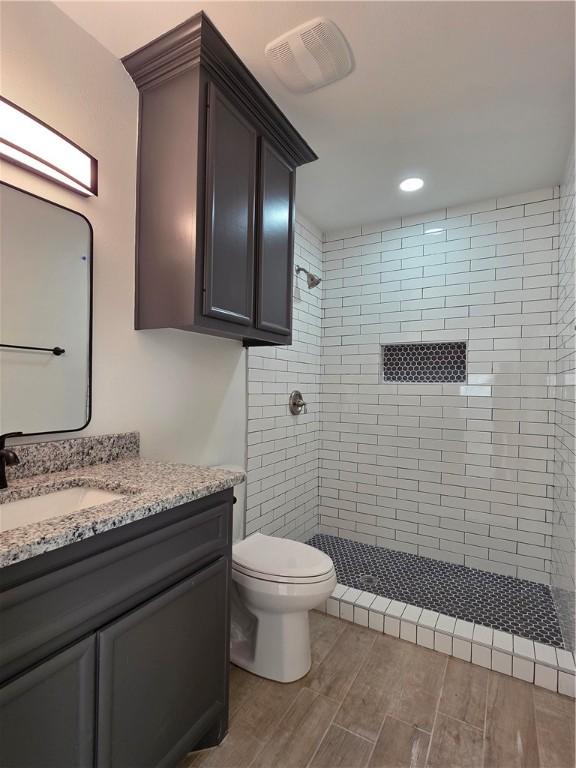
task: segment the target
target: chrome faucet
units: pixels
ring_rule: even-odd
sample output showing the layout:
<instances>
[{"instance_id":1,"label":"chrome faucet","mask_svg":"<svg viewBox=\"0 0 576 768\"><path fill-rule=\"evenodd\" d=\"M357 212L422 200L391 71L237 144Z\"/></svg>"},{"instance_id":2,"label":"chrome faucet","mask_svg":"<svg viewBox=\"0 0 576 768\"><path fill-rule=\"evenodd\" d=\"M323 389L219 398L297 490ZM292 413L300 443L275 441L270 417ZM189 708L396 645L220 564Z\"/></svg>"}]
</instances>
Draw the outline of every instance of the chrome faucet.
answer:
<instances>
[{"instance_id":1,"label":"chrome faucet","mask_svg":"<svg viewBox=\"0 0 576 768\"><path fill-rule=\"evenodd\" d=\"M6 470L6 466L11 466L19 464L19 459L15 451L5 447L5 442L7 438L21 436L23 432L13 432L0 435L0 490L7 488Z\"/></svg>"}]
</instances>

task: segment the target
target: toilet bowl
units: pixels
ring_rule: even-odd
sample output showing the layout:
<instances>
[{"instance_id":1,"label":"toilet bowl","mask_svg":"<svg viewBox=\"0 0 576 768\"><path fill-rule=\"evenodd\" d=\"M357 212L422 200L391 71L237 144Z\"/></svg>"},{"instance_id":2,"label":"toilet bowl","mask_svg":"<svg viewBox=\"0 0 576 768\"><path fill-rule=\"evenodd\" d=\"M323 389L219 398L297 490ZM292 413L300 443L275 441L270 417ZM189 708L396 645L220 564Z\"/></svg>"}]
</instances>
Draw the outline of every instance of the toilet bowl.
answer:
<instances>
[{"instance_id":1,"label":"toilet bowl","mask_svg":"<svg viewBox=\"0 0 576 768\"><path fill-rule=\"evenodd\" d=\"M309 611L323 603L333 591L336 584L336 577L332 560L324 553L303 543L256 533L233 546L232 577L235 594L232 604L232 621L231 660L234 664L260 676L281 682L291 682L304 676L310 670L311 658L309 627Z\"/></svg>"}]
</instances>

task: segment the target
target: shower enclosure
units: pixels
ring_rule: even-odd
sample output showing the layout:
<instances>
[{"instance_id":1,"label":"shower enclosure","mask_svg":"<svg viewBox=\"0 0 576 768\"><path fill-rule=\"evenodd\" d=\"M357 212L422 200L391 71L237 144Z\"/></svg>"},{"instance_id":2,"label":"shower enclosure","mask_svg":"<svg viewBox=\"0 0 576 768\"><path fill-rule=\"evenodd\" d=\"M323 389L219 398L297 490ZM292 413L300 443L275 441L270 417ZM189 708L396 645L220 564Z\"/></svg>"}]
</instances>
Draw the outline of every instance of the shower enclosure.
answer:
<instances>
[{"instance_id":1,"label":"shower enclosure","mask_svg":"<svg viewBox=\"0 0 576 768\"><path fill-rule=\"evenodd\" d=\"M406 604L468 624L533 642L531 648L574 649L574 176L571 158L563 186L503 197L383 224L323 234L299 216L296 238L296 261L323 279L317 290L295 290L293 347L273 350L250 350L247 534L256 531L304 540L332 555L340 584L352 590ZM294 417L287 412L286 394L298 388L309 405L306 415Z\"/></svg>"}]
</instances>

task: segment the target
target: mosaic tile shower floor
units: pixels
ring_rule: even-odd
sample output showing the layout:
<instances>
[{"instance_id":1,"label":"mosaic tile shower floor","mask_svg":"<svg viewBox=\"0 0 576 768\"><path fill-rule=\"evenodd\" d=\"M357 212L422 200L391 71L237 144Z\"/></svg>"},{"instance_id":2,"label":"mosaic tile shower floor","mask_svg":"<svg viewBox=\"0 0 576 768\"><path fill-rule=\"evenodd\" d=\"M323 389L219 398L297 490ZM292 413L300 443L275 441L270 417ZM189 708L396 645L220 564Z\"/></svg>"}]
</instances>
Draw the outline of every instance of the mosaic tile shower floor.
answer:
<instances>
[{"instance_id":1,"label":"mosaic tile shower floor","mask_svg":"<svg viewBox=\"0 0 576 768\"><path fill-rule=\"evenodd\" d=\"M339 583L436 611L558 647L564 647L561 630L551 592L548 586L398 551L383 548L325 534L317 534L307 543L327 553L333 559Z\"/></svg>"}]
</instances>

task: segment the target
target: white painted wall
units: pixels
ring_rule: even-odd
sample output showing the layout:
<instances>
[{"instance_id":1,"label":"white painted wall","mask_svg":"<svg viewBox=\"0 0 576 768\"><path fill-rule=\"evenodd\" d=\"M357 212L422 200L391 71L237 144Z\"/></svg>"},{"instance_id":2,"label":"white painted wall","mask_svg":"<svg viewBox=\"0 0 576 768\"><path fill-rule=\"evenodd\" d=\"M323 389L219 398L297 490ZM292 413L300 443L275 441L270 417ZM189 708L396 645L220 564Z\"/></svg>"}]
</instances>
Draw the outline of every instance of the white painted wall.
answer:
<instances>
[{"instance_id":1,"label":"white painted wall","mask_svg":"<svg viewBox=\"0 0 576 768\"><path fill-rule=\"evenodd\" d=\"M243 465L245 461L246 379L245 352L239 343L175 330L133 331L135 186L136 182L137 89L119 61L51 3L2 3L2 94L34 114L86 149L99 160L99 197L87 200L4 162L1 179L81 212L91 221L94 229L94 326L93 419L84 435L135 429L141 432L143 456L190 463Z\"/></svg>"}]
</instances>

